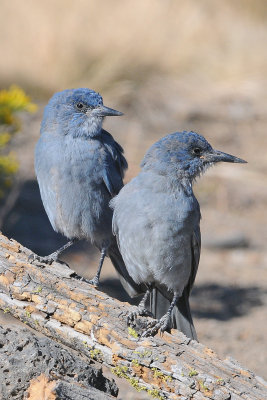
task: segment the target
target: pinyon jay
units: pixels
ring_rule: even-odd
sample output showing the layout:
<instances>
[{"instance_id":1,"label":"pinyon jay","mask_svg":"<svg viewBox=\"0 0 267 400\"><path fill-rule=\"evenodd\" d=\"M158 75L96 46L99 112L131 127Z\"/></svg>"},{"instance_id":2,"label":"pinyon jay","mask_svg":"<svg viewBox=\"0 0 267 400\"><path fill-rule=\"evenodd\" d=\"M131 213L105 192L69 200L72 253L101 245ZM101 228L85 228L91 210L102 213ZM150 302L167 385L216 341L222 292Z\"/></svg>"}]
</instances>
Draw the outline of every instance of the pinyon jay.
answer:
<instances>
[{"instance_id":1,"label":"pinyon jay","mask_svg":"<svg viewBox=\"0 0 267 400\"><path fill-rule=\"evenodd\" d=\"M147 329L143 332L143 336L153 335L159 330L164 331L171 328L177 328L190 338L197 339L189 304L189 296L194 283L199 263L201 243L200 228L200 220L201 216L199 204L193 192L192 183L210 166L219 162L246 163L241 159L220 151L214 150L204 137L194 132L183 131L167 135L151 146L145 156L141 165L141 171L138 175L122 188L118 195L111 202L111 206L114 210L113 219L113 229L116 236L119 248L129 274L136 285L134 289L128 281L128 291L133 295L145 293L144 297L139 306L139 314L146 314L145 306L150 295L150 310L158 321L155 325L148 324Z\"/></svg>"},{"instance_id":2,"label":"pinyon jay","mask_svg":"<svg viewBox=\"0 0 267 400\"><path fill-rule=\"evenodd\" d=\"M89 282L98 286L100 273L105 256L109 256L120 275L125 274L127 281L131 281L119 252L116 241L112 233L112 211L109 206L109 202L113 196L117 194L123 185L123 178L127 163L123 155L123 149L102 126L103 121L106 116L121 116L121 112L114 110L103 105L102 97L94 91L86 88L67 90L54 94L45 108L41 128L41 134L35 150L35 168L43 204L53 229L67 237L69 241L66 245L46 257L32 256L42 262L50 263L57 259L60 253L79 239L88 239L101 251L101 258L96 276Z\"/></svg>"}]
</instances>

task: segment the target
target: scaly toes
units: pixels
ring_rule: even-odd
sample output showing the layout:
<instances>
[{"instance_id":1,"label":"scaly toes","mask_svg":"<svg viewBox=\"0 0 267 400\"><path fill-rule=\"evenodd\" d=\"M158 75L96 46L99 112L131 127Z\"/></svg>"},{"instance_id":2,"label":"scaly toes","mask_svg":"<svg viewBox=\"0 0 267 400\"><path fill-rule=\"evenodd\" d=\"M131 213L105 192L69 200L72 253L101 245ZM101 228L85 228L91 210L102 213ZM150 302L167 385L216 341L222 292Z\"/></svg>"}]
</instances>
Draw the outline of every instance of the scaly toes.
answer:
<instances>
[{"instance_id":1,"label":"scaly toes","mask_svg":"<svg viewBox=\"0 0 267 400\"><path fill-rule=\"evenodd\" d=\"M169 318L164 318L164 319L161 324L160 331L162 333L168 329L169 325Z\"/></svg>"},{"instance_id":2,"label":"scaly toes","mask_svg":"<svg viewBox=\"0 0 267 400\"><path fill-rule=\"evenodd\" d=\"M152 313L145 308L144 307L140 307L138 306L135 310L130 312L127 317L127 325L133 325L136 320L138 316L148 316L153 317Z\"/></svg>"},{"instance_id":3,"label":"scaly toes","mask_svg":"<svg viewBox=\"0 0 267 400\"><path fill-rule=\"evenodd\" d=\"M161 325L160 326L160 322L152 321L154 322L154 326L153 327L151 322L147 325L147 329L142 333L141 337L145 337L152 336L156 335L158 331L159 330Z\"/></svg>"},{"instance_id":4,"label":"scaly toes","mask_svg":"<svg viewBox=\"0 0 267 400\"><path fill-rule=\"evenodd\" d=\"M47 256L42 257L42 256L37 255L33 253L29 255L28 260L31 263L36 261L40 263L51 265L53 262L57 262L65 264L68 268L69 266L64 262L60 262L62 261L58 260L58 254L55 254L53 253Z\"/></svg>"},{"instance_id":5,"label":"scaly toes","mask_svg":"<svg viewBox=\"0 0 267 400\"><path fill-rule=\"evenodd\" d=\"M32 253L28 256L28 261L31 263L38 259L38 256L36 254Z\"/></svg>"},{"instance_id":6,"label":"scaly toes","mask_svg":"<svg viewBox=\"0 0 267 400\"><path fill-rule=\"evenodd\" d=\"M137 319L138 313L135 311L130 312L127 316L127 326L129 326L133 325L136 319Z\"/></svg>"},{"instance_id":7,"label":"scaly toes","mask_svg":"<svg viewBox=\"0 0 267 400\"><path fill-rule=\"evenodd\" d=\"M99 285L99 279L96 277L94 277L94 278L88 281L87 282L95 287L98 287Z\"/></svg>"},{"instance_id":8,"label":"scaly toes","mask_svg":"<svg viewBox=\"0 0 267 400\"><path fill-rule=\"evenodd\" d=\"M28 261L31 262L31 263L36 261L40 263L49 264L49 265L52 264L53 261L55 261L54 259L48 256L46 257L42 257L32 253L28 258Z\"/></svg>"},{"instance_id":9,"label":"scaly toes","mask_svg":"<svg viewBox=\"0 0 267 400\"><path fill-rule=\"evenodd\" d=\"M51 257L47 256L48 257L40 257L39 260L42 264L43 263L50 265L55 261L56 261L56 258Z\"/></svg>"},{"instance_id":10,"label":"scaly toes","mask_svg":"<svg viewBox=\"0 0 267 400\"><path fill-rule=\"evenodd\" d=\"M168 329L169 323L169 319L170 319L169 315L165 314L157 323L155 320L153 320L147 324L147 329L143 332L144 333L140 336L143 337L153 336L157 334L160 329L160 333L162 333Z\"/></svg>"},{"instance_id":11,"label":"scaly toes","mask_svg":"<svg viewBox=\"0 0 267 400\"><path fill-rule=\"evenodd\" d=\"M141 316L148 316L153 318L153 314L150 311L143 307L141 309L141 307L139 308L138 306L138 315Z\"/></svg>"}]
</instances>

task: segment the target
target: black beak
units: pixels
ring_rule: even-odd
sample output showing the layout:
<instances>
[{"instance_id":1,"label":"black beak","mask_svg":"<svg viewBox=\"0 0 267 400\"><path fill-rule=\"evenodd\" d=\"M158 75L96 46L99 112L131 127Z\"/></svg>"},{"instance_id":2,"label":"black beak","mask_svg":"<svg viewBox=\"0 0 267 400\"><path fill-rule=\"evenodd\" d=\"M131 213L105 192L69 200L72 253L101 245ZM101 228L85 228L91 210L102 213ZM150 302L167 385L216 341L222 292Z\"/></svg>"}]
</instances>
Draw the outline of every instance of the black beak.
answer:
<instances>
[{"instance_id":1,"label":"black beak","mask_svg":"<svg viewBox=\"0 0 267 400\"><path fill-rule=\"evenodd\" d=\"M202 158L206 160L208 162L214 162L212 163L221 162L240 163L248 163L244 160L229 154L217 150L213 150L207 154L202 156Z\"/></svg>"},{"instance_id":2,"label":"black beak","mask_svg":"<svg viewBox=\"0 0 267 400\"><path fill-rule=\"evenodd\" d=\"M95 109L95 114L97 114L97 116L105 117L106 116L119 116L123 115L123 113L119 111L113 109L105 106L103 104Z\"/></svg>"}]
</instances>

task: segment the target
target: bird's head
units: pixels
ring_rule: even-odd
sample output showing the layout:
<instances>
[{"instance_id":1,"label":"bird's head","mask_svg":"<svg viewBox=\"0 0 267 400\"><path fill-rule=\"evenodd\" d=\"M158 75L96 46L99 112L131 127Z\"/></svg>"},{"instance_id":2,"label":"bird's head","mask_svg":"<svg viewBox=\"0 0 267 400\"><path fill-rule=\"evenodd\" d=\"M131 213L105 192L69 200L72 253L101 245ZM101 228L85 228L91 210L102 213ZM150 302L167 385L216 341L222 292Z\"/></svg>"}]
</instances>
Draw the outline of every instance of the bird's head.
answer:
<instances>
[{"instance_id":1,"label":"bird's head","mask_svg":"<svg viewBox=\"0 0 267 400\"><path fill-rule=\"evenodd\" d=\"M165 136L153 145L148 151L143 161L142 166L144 168L156 168L160 174L164 174L164 172L172 174L174 173L178 178L185 178L190 180L191 182L204 172L210 166L218 162L246 163L246 161L229 154L214 149L204 137L194 132L178 132Z\"/></svg>"},{"instance_id":2,"label":"bird's head","mask_svg":"<svg viewBox=\"0 0 267 400\"><path fill-rule=\"evenodd\" d=\"M46 130L53 129L66 135L71 133L74 137L83 136L93 137L100 134L104 117L109 116L119 116L124 114L103 105L103 100L100 94L90 89L84 88L77 89L66 90L54 94L45 108L44 115L42 123L41 130Z\"/></svg>"}]
</instances>

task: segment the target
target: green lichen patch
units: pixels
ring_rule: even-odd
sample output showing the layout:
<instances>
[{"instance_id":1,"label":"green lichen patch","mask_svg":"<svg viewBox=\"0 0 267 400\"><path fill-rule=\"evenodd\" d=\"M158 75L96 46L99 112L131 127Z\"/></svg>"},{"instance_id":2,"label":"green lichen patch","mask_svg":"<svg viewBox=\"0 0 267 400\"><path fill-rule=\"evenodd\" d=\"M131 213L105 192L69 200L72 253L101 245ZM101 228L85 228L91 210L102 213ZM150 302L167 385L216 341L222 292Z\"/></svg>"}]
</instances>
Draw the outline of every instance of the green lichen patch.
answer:
<instances>
[{"instance_id":1,"label":"green lichen patch","mask_svg":"<svg viewBox=\"0 0 267 400\"><path fill-rule=\"evenodd\" d=\"M203 380L198 380L199 385L202 391L209 391L210 389L204 384Z\"/></svg>"},{"instance_id":2,"label":"green lichen patch","mask_svg":"<svg viewBox=\"0 0 267 400\"><path fill-rule=\"evenodd\" d=\"M197 376L198 374L198 372L196 370L192 369L190 370L188 376L189 374L189 377Z\"/></svg>"},{"instance_id":3,"label":"green lichen patch","mask_svg":"<svg viewBox=\"0 0 267 400\"><path fill-rule=\"evenodd\" d=\"M37 289L32 292L33 294L40 293L42 291L42 287L40 286L38 286Z\"/></svg>"},{"instance_id":4,"label":"green lichen patch","mask_svg":"<svg viewBox=\"0 0 267 400\"><path fill-rule=\"evenodd\" d=\"M153 389L151 390L147 390L147 393L153 397L154 398L161 400L165 400L165 396L163 397L160 393L158 389Z\"/></svg>"},{"instance_id":5,"label":"green lichen patch","mask_svg":"<svg viewBox=\"0 0 267 400\"><path fill-rule=\"evenodd\" d=\"M140 367L140 365L137 359L133 359L132 361L132 365L136 367Z\"/></svg>"},{"instance_id":6,"label":"green lichen patch","mask_svg":"<svg viewBox=\"0 0 267 400\"><path fill-rule=\"evenodd\" d=\"M26 310L25 313L25 315L27 318L31 318L31 313L30 312Z\"/></svg>"},{"instance_id":7,"label":"green lichen patch","mask_svg":"<svg viewBox=\"0 0 267 400\"><path fill-rule=\"evenodd\" d=\"M96 348L92 348L90 351L90 357L95 360L98 360L102 358L103 357L103 353L101 352L102 351Z\"/></svg>"},{"instance_id":8,"label":"green lichen patch","mask_svg":"<svg viewBox=\"0 0 267 400\"><path fill-rule=\"evenodd\" d=\"M138 355L140 358L148 358L152 356L152 352L151 350L137 351L135 350L133 353Z\"/></svg>"},{"instance_id":9,"label":"green lichen patch","mask_svg":"<svg viewBox=\"0 0 267 400\"><path fill-rule=\"evenodd\" d=\"M165 382L169 381L170 382L172 381L172 377L169 375L165 374L156 368L152 368L153 373L153 377L156 379L160 379Z\"/></svg>"},{"instance_id":10,"label":"green lichen patch","mask_svg":"<svg viewBox=\"0 0 267 400\"><path fill-rule=\"evenodd\" d=\"M127 380L131 386L135 388L138 392L143 391L145 391L154 398L161 400L166 400L165 396L162 396L159 390L160 389L154 388L155 389L150 389L145 386L140 384L137 378L130 376L131 372L127 366L117 366L113 368L112 367L111 372L120 378L123 378Z\"/></svg>"},{"instance_id":11,"label":"green lichen patch","mask_svg":"<svg viewBox=\"0 0 267 400\"><path fill-rule=\"evenodd\" d=\"M88 344L86 341L83 341L83 344L85 348L89 350L90 357L93 359L97 361L99 361L103 358L103 354L101 350L90 346Z\"/></svg>"},{"instance_id":12,"label":"green lichen patch","mask_svg":"<svg viewBox=\"0 0 267 400\"><path fill-rule=\"evenodd\" d=\"M132 327L128 327L128 334L133 337L137 339L138 339L139 335L138 334Z\"/></svg>"}]
</instances>

